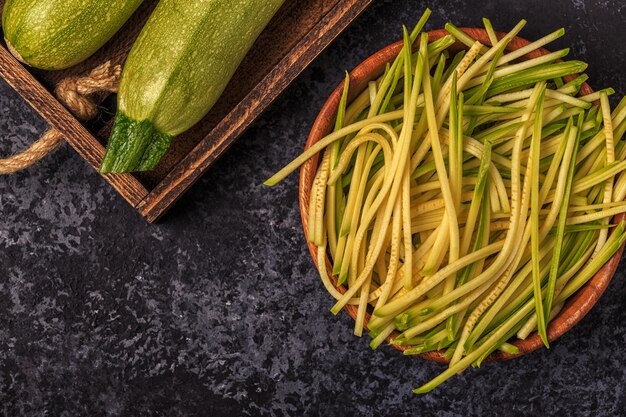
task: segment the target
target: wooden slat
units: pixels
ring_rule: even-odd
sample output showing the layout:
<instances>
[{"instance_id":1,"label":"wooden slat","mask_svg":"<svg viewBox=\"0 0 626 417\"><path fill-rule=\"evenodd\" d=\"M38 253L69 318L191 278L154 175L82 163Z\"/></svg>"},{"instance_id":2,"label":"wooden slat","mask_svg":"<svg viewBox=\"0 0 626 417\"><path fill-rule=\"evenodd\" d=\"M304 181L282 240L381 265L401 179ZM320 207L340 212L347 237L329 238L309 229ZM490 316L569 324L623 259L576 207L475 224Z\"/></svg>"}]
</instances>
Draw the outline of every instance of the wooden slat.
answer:
<instances>
[{"instance_id":1,"label":"wooden slat","mask_svg":"<svg viewBox=\"0 0 626 417\"><path fill-rule=\"evenodd\" d=\"M361 13L369 6L372 0L348 0L340 2L330 11L319 22L267 76L210 132L208 136L191 151L155 188L138 206L140 213L146 217L148 221L153 222L163 215L215 160L220 157L249 126L308 65Z\"/></svg>"},{"instance_id":2,"label":"wooden slat","mask_svg":"<svg viewBox=\"0 0 626 417\"><path fill-rule=\"evenodd\" d=\"M58 130L76 151L93 167L97 169L104 155L105 149L83 125L27 70L2 46L0 46L0 74L41 116L50 126ZM131 205L135 206L148 194L148 190L131 174L104 175L107 180Z\"/></svg>"}]
</instances>

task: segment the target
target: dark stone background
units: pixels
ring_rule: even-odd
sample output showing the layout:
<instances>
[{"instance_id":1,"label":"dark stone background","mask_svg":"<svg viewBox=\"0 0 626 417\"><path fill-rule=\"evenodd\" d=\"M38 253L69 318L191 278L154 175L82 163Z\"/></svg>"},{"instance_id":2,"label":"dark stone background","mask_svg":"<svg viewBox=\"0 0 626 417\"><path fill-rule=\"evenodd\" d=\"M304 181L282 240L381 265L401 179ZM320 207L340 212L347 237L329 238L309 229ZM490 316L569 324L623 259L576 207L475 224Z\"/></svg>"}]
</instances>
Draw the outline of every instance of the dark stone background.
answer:
<instances>
[{"instance_id":1,"label":"dark stone background","mask_svg":"<svg viewBox=\"0 0 626 417\"><path fill-rule=\"evenodd\" d=\"M262 180L299 153L314 117L343 74L371 54L399 37L402 23L412 24L428 4L435 11L428 28L440 28L447 19L464 26L479 26L481 16L490 16L498 29L508 30L522 17L530 20L522 36L535 39L563 25L569 30L558 46L571 45L571 56L588 61L593 87L613 86L620 97L626 93L626 7L623 0L486 1L434 0L428 1L378 1L322 55L233 148L203 178L158 225L148 225L66 145L38 166L0 181L0 414L7 416L296 416L403 415L475 416L618 415L626 410L625 382L626 327L624 263L598 306L573 330L547 349L512 362L489 365L456 377L428 396L415 396L410 391L444 369L438 365L403 356L387 347L371 352L367 339L352 336L352 322L344 313L335 318L329 311L333 300L324 292L304 244L296 200L296 175L271 190L261 185ZM0 153L5 155L23 148L46 127L6 84L0 84Z\"/></svg>"}]
</instances>

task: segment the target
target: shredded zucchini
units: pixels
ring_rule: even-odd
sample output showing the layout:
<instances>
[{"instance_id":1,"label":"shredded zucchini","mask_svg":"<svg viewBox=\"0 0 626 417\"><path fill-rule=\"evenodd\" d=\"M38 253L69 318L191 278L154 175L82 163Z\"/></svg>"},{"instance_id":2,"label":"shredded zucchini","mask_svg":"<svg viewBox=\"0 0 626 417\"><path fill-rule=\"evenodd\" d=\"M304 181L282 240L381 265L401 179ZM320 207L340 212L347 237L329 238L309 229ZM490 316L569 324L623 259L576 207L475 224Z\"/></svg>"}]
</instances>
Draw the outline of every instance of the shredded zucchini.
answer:
<instances>
[{"instance_id":1,"label":"shredded zucchini","mask_svg":"<svg viewBox=\"0 0 626 417\"><path fill-rule=\"evenodd\" d=\"M626 168L626 99L612 111L607 97L615 91L608 89L583 96L577 96L587 77L580 74L587 64L577 61L562 61L569 49L521 61L522 57L563 36L562 28L514 52L506 48L525 25L523 20L508 33L498 37L489 19L483 19L490 40L485 46L451 24L445 25L450 35L429 43L428 35L421 32L429 15L428 10L412 31L404 30L404 48L379 79L375 80L351 103L347 103L348 75L333 132L315 144L265 183L273 186L314 155L323 154L310 194L307 240L318 247L318 264L324 286L337 301L331 311L336 315L346 304L358 307L354 333L361 335L368 311L372 313L368 326L374 349L386 340L395 345L408 346L407 356L441 349L450 361L449 369L413 392L426 393L468 366L479 366L491 352L518 353L514 338L524 339L536 330L548 348L550 322L558 315L567 299L586 283L618 250L626 239L625 223L610 223L613 216L626 212L626 175L620 175ZM457 39L468 49L453 56L446 50ZM328 272L331 266L337 282L348 287L339 292Z\"/></svg>"}]
</instances>

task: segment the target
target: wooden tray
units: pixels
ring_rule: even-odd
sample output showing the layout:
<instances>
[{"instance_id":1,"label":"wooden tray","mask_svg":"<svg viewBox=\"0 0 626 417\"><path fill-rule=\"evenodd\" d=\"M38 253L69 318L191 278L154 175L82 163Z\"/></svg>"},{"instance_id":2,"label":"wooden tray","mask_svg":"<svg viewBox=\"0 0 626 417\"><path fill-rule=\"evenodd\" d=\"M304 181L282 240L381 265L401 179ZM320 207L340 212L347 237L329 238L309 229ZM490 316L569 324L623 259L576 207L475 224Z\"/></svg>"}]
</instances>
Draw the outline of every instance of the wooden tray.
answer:
<instances>
[{"instance_id":1,"label":"wooden tray","mask_svg":"<svg viewBox=\"0 0 626 417\"><path fill-rule=\"evenodd\" d=\"M104 176L117 191L151 223L159 219L201 175L212 164L328 45L370 4L373 0L287 0L259 38L235 75L225 93L207 116L191 130L175 139L168 154L154 172ZM122 64L143 24L156 4L157 0L146 0L137 12L112 40L86 62L66 70L46 72L25 67L8 52L4 43L0 43L0 74L53 128L57 129L77 152L96 170L103 157L113 115L106 111L95 121L83 123L71 114L51 93L59 81L69 76L82 75L110 59L114 64ZM0 0L0 9L4 6L5 0Z\"/></svg>"}]
</instances>

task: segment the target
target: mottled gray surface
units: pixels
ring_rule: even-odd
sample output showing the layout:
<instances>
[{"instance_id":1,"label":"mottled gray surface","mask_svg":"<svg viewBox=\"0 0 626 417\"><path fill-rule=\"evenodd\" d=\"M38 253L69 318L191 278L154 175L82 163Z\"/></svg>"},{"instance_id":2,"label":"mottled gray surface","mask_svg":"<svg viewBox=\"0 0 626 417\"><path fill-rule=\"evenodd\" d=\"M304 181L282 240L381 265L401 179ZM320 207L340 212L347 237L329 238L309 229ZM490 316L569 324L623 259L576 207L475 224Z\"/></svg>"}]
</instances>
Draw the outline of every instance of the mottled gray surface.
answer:
<instances>
[{"instance_id":1,"label":"mottled gray surface","mask_svg":"<svg viewBox=\"0 0 626 417\"><path fill-rule=\"evenodd\" d=\"M442 370L442 366L403 356L387 347L371 352L367 338L353 338L351 321L344 313L335 318L329 311L332 301L323 290L304 244L296 200L296 176L273 189L262 187L261 181L299 152L318 109L346 70L398 37L403 22L412 24L427 3L408 1L377 1L288 91L158 225L148 225L66 145L41 164L18 175L0 179L0 414L7 416L294 416L407 415L615 416L626 410L626 366L622 365L626 349L626 283L623 264L608 291L590 315L548 351L541 351L512 362L485 366L456 377L428 396L414 396L410 391ZM509 29L522 17L530 19L523 35L534 39L562 25L570 30L558 46L571 45L573 56L589 61L592 86L614 86L620 96L626 94L626 9L622 0L484 1L429 1L434 13L429 28L441 27L447 18L463 26L478 26L483 15L491 17L498 29ZM0 84L0 154L7 154L21 148L46 127L6 85Z\"/></svg>"}]
</instances>

